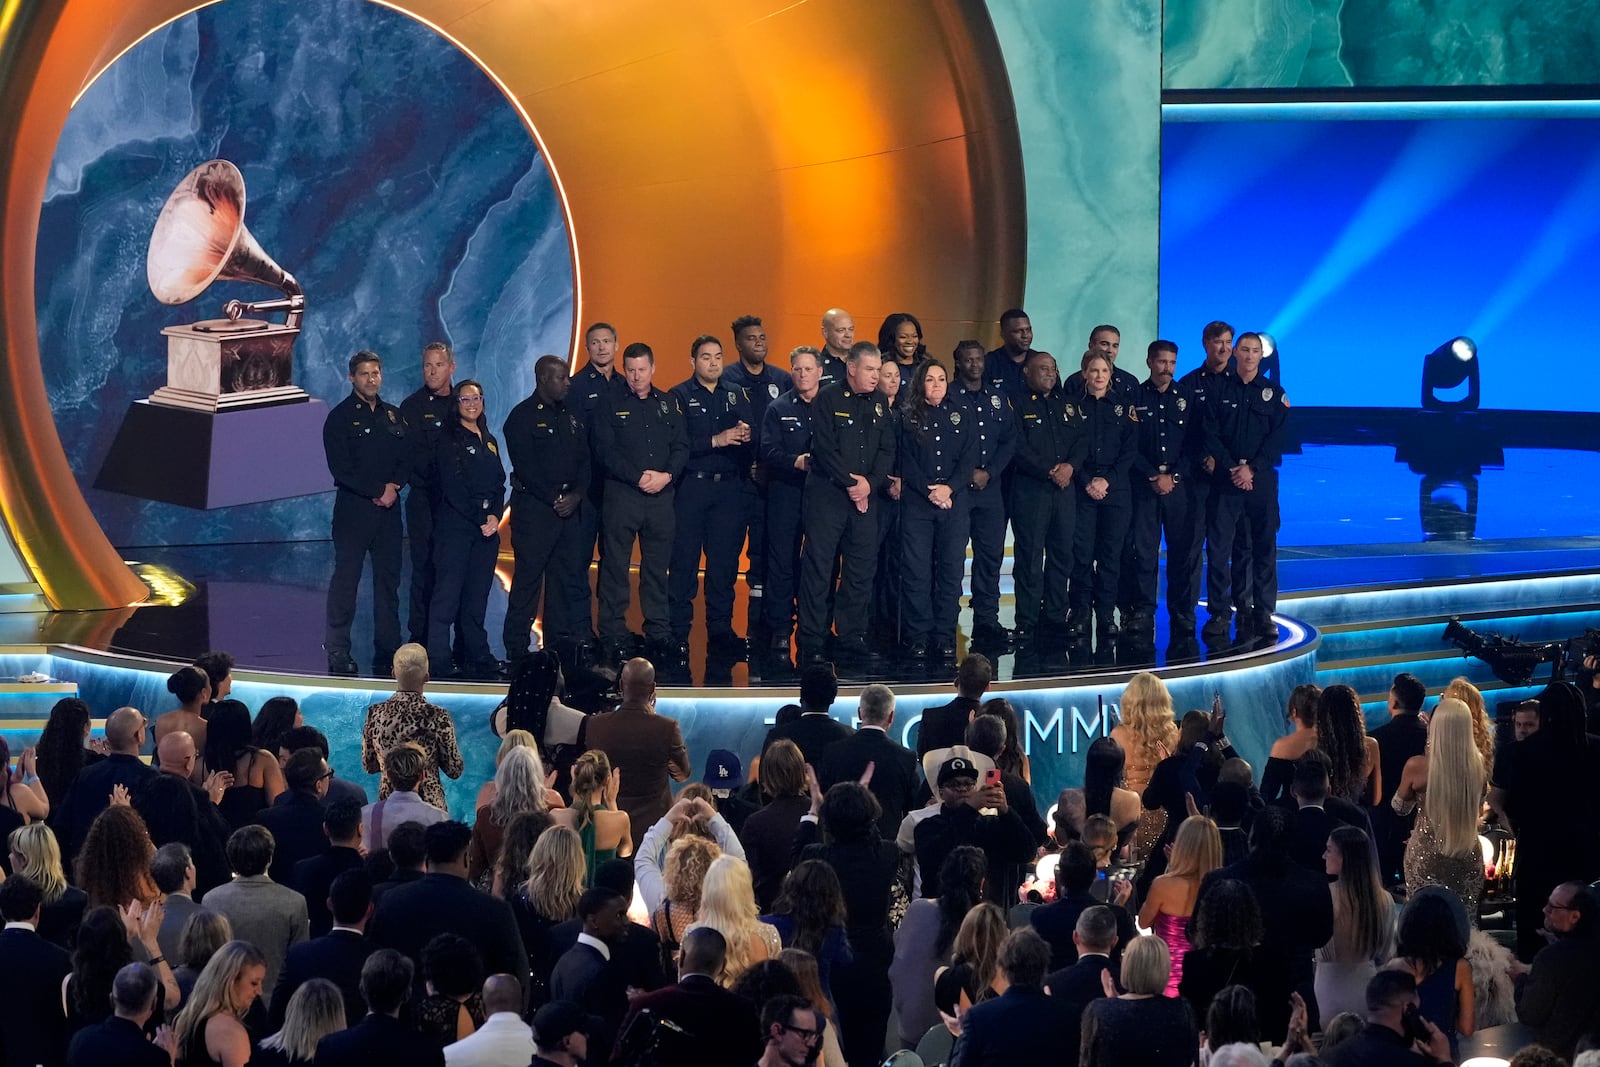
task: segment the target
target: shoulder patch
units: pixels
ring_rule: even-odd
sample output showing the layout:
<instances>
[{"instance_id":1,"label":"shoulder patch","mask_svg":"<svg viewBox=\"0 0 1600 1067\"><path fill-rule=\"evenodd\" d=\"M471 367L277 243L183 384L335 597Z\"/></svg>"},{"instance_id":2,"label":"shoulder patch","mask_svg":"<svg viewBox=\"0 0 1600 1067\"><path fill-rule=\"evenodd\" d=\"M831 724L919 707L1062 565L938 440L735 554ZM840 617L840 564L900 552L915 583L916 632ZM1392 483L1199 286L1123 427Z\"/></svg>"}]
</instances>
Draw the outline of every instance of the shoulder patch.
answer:
<instances>
[{"instance_id":1,"label":"shoulder patch","mask_svg":"<svg viewBox=\"0 0 1600 1067\"><path fill-rule=\"evenodd\" d=\"M1281 393L1281 402L1284 407L1287 408L1291 407L1289 398L1286 393Z\"/></svg>"}]
</instances>

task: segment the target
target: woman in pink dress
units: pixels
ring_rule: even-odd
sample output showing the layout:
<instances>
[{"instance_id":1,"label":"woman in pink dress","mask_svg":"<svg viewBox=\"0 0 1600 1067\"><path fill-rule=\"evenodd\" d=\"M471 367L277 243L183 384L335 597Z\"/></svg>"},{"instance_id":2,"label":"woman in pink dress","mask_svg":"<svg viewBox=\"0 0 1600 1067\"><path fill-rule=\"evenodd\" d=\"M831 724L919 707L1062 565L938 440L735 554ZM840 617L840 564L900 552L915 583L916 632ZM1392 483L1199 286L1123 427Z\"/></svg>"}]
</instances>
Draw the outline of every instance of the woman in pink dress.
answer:
<instances>
[{"instance_id":1,"label":"woman in pink dress","mask_svg":"<svg viewBox=\"0 0 1600 1067\"><path fill-rule=\"evenodd\" d=\"M1177 996L1184 957L1190 946L1185 927L1193 911L1200 884L1205 875L1221 866L1222 846L1217 824L1205 816L1193 815L1180 825L1174 841L1167 870L1153 881L1138 917L1140 926L1149 929L1168 945L1170 956L1170 969L1165 996Z\"/></svg>"}]
</instances>

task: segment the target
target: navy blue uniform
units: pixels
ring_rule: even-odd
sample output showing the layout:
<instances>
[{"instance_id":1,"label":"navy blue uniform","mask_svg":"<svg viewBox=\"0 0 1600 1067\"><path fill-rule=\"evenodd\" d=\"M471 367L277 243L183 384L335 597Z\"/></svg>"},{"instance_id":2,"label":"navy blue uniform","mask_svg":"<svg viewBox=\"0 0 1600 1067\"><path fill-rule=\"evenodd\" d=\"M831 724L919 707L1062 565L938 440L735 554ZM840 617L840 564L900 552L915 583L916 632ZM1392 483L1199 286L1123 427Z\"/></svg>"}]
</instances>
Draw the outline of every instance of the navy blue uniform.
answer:
<instances>
[{"instance_id":1,"label":"navy blue uniform","mask_svg":"<svg viewBox=\"0 0 1600 1067\"><path fill-rule=\"evenodd\" d=\"M1055 394L1029 391L1018 398L1015 405L1017 434L1010 489L1011 520L1015 544L1013 569L1018 637L1036 635L1041 625L1060 628L1066 624L1069 582L1072 576L1077 503L1073 482L1058 487L1048 473L1059 464L1069 464L1075 472L1084 462L1088 449L1087 426L1078 405Z\"/></svg>"},{"instance_id":2,"label":"navy blue uniform","mask_svg":"<svg viewBox=\"0 0 1600 1067\"><path fill-rule=\"evenodd\" d=\"M1196 452L1193 443L1195 426L1203 420L1187 388L1173 381L1164 392L1143 382L1135 401L1138 452L1133 464L1132 495L1133 594L1125 612L1148 626L1156 611L1159 561L1163 534L1167 545L1167 606L1174 633L1185 629L1192 639L1198 588L1198 546L1192 486ZM1162 475L1170 476L1174 483L1170 493L1159 495L1156 480Z\"/></svg>"},{"instance_id":3,"label":"navy blue uniform","mask_svg":"<svg viewBox=\"0 0 1600 1067\"><path fill-rule=\"evenodd\" d=\"M827 605L836 561L842 560L835 609L838 638L855 648L865 641L868 608L876 569L878 517L881 506L876 494L883 489L894 467L896 446L886 403L879 392L857 393L847 382L823 387L814 402L812 447L803 503L804 546L798 604L800 646L815 654L822 652L829 628ZM866 479L871 489L865 513L846 495L856 474Z\"/></svg>"},{"instance_id":4,"label":"navy blue uniform","mask_svg":"<svg viewBox=\"0 0 1600 1067\"><path fill-rule=\"evenodd\" d=\"M976 442L976 423L966 405L947 400L942 405L921 408L921 425L914 425L905 414L900 421L897 455L902 479L902 548L905 637L909 645L930 644L937 650L954 653L955 633L968 536L968 511ZM935 485L952 489L950 508L939 508L928 497Z\"/></svg>"},{"instance_id":5,"label":"navy blue uniform","mask_svg":"<svg viewBox=\"0 0 1600 1067\"><path fill-rule=\"evenodd\" d=\"M1277 468L1281 463L1288 399L1283 390L1259 376L1247 383L1235 378L1218 390L1204 411L1206 452L1215 459L1216 472L1208 518L1208 543L1214 547L1207 568L1208 626L1225 625L1236 603L1253 605L1252 632L1269 636L1275 633L1270 617L1275 610L1277 594L1276 536L1280 524ZM1251 540L1251 566L1246 570L1230 568L1231 547L1241 525L1248 528ZM1247 492L1234 486L1229 472L1243 463L1253 472L1253 489Z\"/></svg>"},{"instance_id":6,"label":"navy blue uniform","mask_svg":"<svg viewBox=\"0 0 1600 1067\"><path fill-rule=\"evenodd\" d=\"M1016 449L1016 427L1012 399L999 388L988 385L976 390L967 390L958 380L951 385L950 399L962 408L973 441L973 469L987 472L989 479L984 489L973 486L968 496L970 538L972 553L971 598L974 634L999 631L999 578L1004 555L1006 522L1003 476L1010 466Z\"/></svg>"},{"instance_id":7,"label":"navy blue uniform","mask_svg":"<svg viewBox=\"0 0 1600 1067\"><path fill-rule=\"evenodd\" d=\"M616 644L628 636L626 614L629 603L629 567L635 538L640 548L639 586L645 636L659 645L671 640L668 605L667 571L674 530L674 487L670 484L656 494L647 494L637 485L645 470L664 471L675 480L682 474L689 450L682 414L674 398L654 387L641 399L622 383L596 402L592 417L591 441L593 453L604 466L606 476L602 526L604 544L601 554L598 595L600 637Z\"/></svg>"},{"instance_id":8,"label":"navy blue uniform","mask_svg":"<svg viewBox=\"0 0 1600 1067\"><path fill-rule=\"evenodd\" d=\"M821 376L819 382L819 388L825 388L832 384L845 384L847 375L847 360L834 356L824 348L820 361Z\"/></svg>"},{"instance_id":9,"label":"navy blue uniform","mask_svg":"<svg viewBox=\"0 0 1600 1067\"><path fill-rule=\"evenodd\" d=\"M1029 393L1023 375L1023 369L1028 355L1035 351L1031 348L1023 354L1022 361L1014 360L1010 352L1003 346L986 353L985 368L985 380L989 387L1004 394L1014 401Z\"/></svg>"},{"instance_id":10,"label":"navy blue uniform","mask_svg":"<svg viewBox=\"0 0 1600 1067\"><path fill-rule=\"evenodd\" d=\"M405 398L399 406L407 424L411 464L404 510L411 567L408 626L411 641L426 645L429 635L428 615L433 587L433 551L432 536L434 517L439 501L439 490L431 474L440 429L451 415L452 395L448 389L443 395L434 394L424 386Z\"/></svg>"},{"instance_id":11,"label":"navy blue uniform","mask_svg":"<svg viewBox=\"0 0 1600 1067\"><path fill-rule=\"evenodd\" d=\"M877 529L877 567L870 605L870 624L874 633L889 634L892 643L899 644L902 634L901 602L902 596L902 533L903 497L898 499L891 494L891 486L887 485L875 494L873 507L878 510ZM887 409L891 433L898 447L899 436L904 408L900 405L909 395L908 387L902 386L892 400L879 389L878 394ZM900 477L898 455L890 483Z\"/></svg>"},{"instance_id":12,"label":"navy blue uniform","mask_svg":"<svg viewBox=\"0 0 1600 1067\"><path fill-rule=\"evenodd\" d=\"M583 370L571 376L567 401L589 439L591 447L591 479L585 495L586 506L581 512L580 536L582 557L590 561L598 559L603 553L603 539L601 532L606 476L604 464L593 451L593 414L595 407L615 390L627 390L621 370L620 353L613 364L614 372L609 378L589 363ZM592 614L587 598L589 589L586 566L583 584L585 596L584 615Z\"/></svg>"},{"instance_id":13,"label":"navy blue uniform","mask_svg":"<svg viewBox=\"0 0 1600 1067\"><path fill-rule=\"evenodd\" d=\"M1075 633L1087 629L1092 604L1100 633L1107 634L1114 625L1114 614L1123 553L1131 519L1132 497L1129 473L1137 453L1135 417L1125 397L1111 388L1101 399L1085 393L1077 399L1087 424L1088 449L1084 462L1076 468L1074 479L1079 486L1074 544L1074 570L1070 596L1070 623ZM1086 490L1095 478L1106 479L1108 494L1096 501Z\"/></svg>"},{"instance_id":14,"label":"navy blue uniform","mask_svg":"<svg viewBox=\"0 0 1600 1067\"><path fill-rule=\"evenodd\" d=\"M1130 403L1137 397L1141 387L1139 379L1129 371L1113 365L1109 393L1117 395L1125 404ZM1062 384L1061 389L1064 395L1075 397L1081 396L1086 393L1083 374L1080 370L1070 375Z\"/></svg>"},{"instance_id":15,"label":"navy blue uniform","mask_svg":"<svg viewBox=\"0 0 1600 1067\"><path fill-rule=\"evenodd\" d=\"M1183 376L1179 383L1190 390L1193 402L1201 414L1192 424L1192 448L1197 458L1191 489L1195 527L1194 573L1191 580L1197 589L1201 580L1202 555L1199 548L1206 546L1204 555L1207 560L1212 553L1208 540L1207 528L1211 497L1219 477L1224 484L1229 480L1227 472L1207 472L1200 461L1206 453L1204 429L1204 413L1221 388L1235 378L1232 360L1222 371L1212 372L1203 364ZM1251 558L1249 529L1245 526L1237 529L1231 552L1231 568L1236 573L1248 573ZM1246 611L1250 604L1247 600L1234 606Z\"/></svg>"},{"instance_id":16,"label":"navy blue uniform","mask_svg":"<svg viewBox=\"0 0 1600 1067\"><path fill-rule=\"evenodd\" d=\"M543 592L545 644L561 639L588 640L592 635L587 559L593 542L583 540L584 514L595 509L587 497L591 483L591 461L588 439L570 403L549 403L536 394L520 402L508 415L503 430L504 447L511 464L511 539L515 561L503 632L507 658L514 661L529 653L532 622ZM563 496L578 496L577 509L564 519L555 512L556 499Z\"/></svg>"},{"instance_id":17,"label":"navy blue uniform","mask_svg":"<svg viewBox=\"0 0 1600 1067\"><path fill-rule=\"evenodd\" d=\"M751 473L755 488L746 522L748 538L746 583L752 598L760 598L764 593L766 581L766 544L765 517L768 495L766 474L761 468L761 434L766 411L773 401L793 387L788 371L764 363L760 374L754 374L738 359L730 365L725 365L721 379L724 383L744 389L750 401L754 420L752 424L752 454L755 458ZM750 623L756 622L756 607L752 604Z\"/></svg>"},{"instance_id":18,"label":"navy blue uniform","mask_svg":"<svg viewBox=\"0 0 1600 1067\"><path fill-rule=\"evenodd\" d=\"M323 438L326 460L336 488L332 522L335 561L327 598L325 646L332 663L351 655L350 631L361 574L368 554L372 558L375 674L386 668L401 642L398 595L402 534L401 508L379 506L373 502L384 495L386 484L405 486L412 470L412 454L408 445L406 421L399 409L378 399L371 408L353 392L330 411L324 423Z\"/></svg>"},{"instance_id":19,"label":"navy blue uniform","mask_svg":"<svg viewBox=\"0 0 1600 1067\"><path fill-rule=\"evenodd\" d=\"M791 389L769 405L763 419L760 454L767 481L767 555L763 607L764 618L773 645L786 644L794 621L797 575L803 540L802 503L806 472L795 467L798 458L811 452L813 405Z\"/></svg>"},{"instance_id":20,"label":"navy blue uniform","mask_svg":"<svg viewBox=\"0 0 1600 1067\"><path fill-rule=\"evenodd\" d=\"M434 517L434 592L429 612L430 626L428 649L431 674L442 677L451 673L451 626L455 627L460 636L464 669L475 675L496 674L499 666L489 648L484 622L500 542L497 525L504 509L506 477L498 443L486 425L480 427L481 437L458 423L438 431L434 466L440 486L440 506ZM495 531L485 536L483 526L494 522Z\"/></svg>"},{"instance_id":21,"label":"navy blue uniform","mask_svg":"<svg viewBox=\"0 0 1600 1067\"><path fill-rule=\"evenodd\" d=\"M688 441L688 459L676 491L674 535L669 574L669 611L673 640L685 644L692 624L702 551L705 558L704 597L708 638L724 638L732 634L733 593L745 528L754 495L750 472L755 449L748 443L713 448L713 437L741 422L754 427L751 404L743 388L720 382L709 389L693 377L673 388L670 394L682 413Z\"/></svg>"}]
</instances>

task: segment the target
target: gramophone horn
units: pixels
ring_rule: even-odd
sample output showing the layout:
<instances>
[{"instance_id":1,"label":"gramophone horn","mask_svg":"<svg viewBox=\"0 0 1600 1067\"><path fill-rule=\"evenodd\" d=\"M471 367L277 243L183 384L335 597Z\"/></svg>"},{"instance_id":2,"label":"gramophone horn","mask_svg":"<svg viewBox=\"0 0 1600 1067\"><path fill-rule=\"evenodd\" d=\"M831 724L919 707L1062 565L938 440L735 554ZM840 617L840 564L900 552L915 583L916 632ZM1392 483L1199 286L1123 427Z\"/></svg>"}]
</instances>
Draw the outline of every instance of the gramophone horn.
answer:
<instances>
[{"instance_id":1,"label":"gramophone horn","mask_svg":"<svg viewBox=\"0 0 1600 1067\"><path fill-rule=\"evenodd\" d=\"M147 256L147 278L153 294L164 304L175 305L192 300L218 279L256 282L276 288L292 298L303 294L298 282L262 249L244 225L246 196L242 175L235 165L225 160L212 160L192 170L169 196L153 229ZM298 312L291 312L291 320L298 320Z\"/></svg>"}]
</instances>

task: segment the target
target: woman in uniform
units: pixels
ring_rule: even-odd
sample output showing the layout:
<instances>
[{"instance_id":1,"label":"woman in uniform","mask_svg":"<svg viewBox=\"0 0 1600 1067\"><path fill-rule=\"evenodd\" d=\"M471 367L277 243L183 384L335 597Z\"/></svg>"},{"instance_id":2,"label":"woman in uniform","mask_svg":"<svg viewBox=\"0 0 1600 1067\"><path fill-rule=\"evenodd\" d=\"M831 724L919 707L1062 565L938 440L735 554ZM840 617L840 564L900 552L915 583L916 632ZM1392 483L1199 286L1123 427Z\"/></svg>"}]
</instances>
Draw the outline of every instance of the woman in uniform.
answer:
<instances>
[{"instance_id":1,"label":"woman in uniform","mask_svg":"<svg viewBox=\"0 0 1600 1067\"><path fill-rule=\"evenodd\" d=\"M1083 392L1071 401L1079 405L1088 425L1089 456L1075 474L1078 492L1074 547L1074 573L1069 596L1069 634L1075 638L1087 636L1092 606L1097 636L1102 642L1118 636L1114 615L1123 551L1131 520L1132 504L1130 470L1137 453L1136 417L1122 395L1112 391L1112 362L1100 353L1088 353L1082 360Z\"/></svg>"},{"instance_id":2,"label":"woman in uniform","mask_svg":"<svg viewBox=\"0 0 1600 1067\"><path fill-rule=\"evenodd\" d=\"M956 624L968 536L967 495L973 472L973 437L958 405L949 399L949 376L941 364L925 360L914 372L900 419L897 454L901 475L903 610L906 653L911 660L954 660Z\"/></svg>"}]
</instances>

